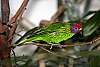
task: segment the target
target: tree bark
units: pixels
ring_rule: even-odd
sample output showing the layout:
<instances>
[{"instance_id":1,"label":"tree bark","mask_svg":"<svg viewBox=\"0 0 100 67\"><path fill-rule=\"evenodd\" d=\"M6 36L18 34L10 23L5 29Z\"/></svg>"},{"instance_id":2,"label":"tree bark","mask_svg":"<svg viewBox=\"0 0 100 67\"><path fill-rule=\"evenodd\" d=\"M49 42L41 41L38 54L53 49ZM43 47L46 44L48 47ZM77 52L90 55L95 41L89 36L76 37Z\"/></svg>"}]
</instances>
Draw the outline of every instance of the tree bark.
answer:
<instances>
[{"instance_id":1,"label":"tree bark","mask_svg":"<svg viewBox=\"0 0 100 67\"><path fill-rule=\"evenodd\" d=\"M10 54L11 49L9 48L9 44L7 38L8 40L9 29L7 25L7 24L9 21L9 16L10 12L9 5L9 0L1 0L1 13L2 15L0 23L0 58L2 66L3 67L12 67L11 63Z\"/></svg>"},{"instance_id":2,"label":"tree bark","mask_svg":"<svg viewBox=\"0 0 100 67\"><path fill-rule=\"evenodd\" d=\"M17 26L16 27L17 23L18 22L16 22L18 18L20 18L26 8L27 5L29 0L23 0L23 3L22 4L14 16L9 20L10 9L9 4L9 0L1 0L1 13L2 17L0 19L0 61L2 62L0 62L2 65L2 67L12 67L10 55L11 49L10 47L13 46L11 44L13 37L14 34Z\"/></svg>"}]
</instances>

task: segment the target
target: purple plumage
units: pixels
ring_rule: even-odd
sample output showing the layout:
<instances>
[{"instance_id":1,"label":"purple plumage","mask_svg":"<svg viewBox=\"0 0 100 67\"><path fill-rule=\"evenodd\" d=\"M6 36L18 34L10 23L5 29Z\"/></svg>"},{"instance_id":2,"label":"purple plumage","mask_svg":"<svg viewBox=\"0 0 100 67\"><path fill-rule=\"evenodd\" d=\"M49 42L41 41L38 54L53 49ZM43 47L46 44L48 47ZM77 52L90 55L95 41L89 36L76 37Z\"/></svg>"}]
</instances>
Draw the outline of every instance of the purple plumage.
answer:
<instances>
[{"instance_id":1,"label":"purple plumage","mask_svg":"<svg viewBox=\"0 0 100 67\"><path fill-rule=\"evenodd\" d=\"M71 29L73 33L80 33L80 32L82 29L81 24L77 23L76 23L74 24L73 24Z\"/></svg>"},{"instance_id":2,"label":"purple plumage","mask_svg":"<svg viewBox=\"0 0 100 67\"><path fill-rule=\"evenodd\" d=\"M72 39L72 42L77 42L78 41L80 36L81 36L82 29L82 25L80 23L76 23L72 25L71 31L76 34Z\"/></svg>"}]
</instances>

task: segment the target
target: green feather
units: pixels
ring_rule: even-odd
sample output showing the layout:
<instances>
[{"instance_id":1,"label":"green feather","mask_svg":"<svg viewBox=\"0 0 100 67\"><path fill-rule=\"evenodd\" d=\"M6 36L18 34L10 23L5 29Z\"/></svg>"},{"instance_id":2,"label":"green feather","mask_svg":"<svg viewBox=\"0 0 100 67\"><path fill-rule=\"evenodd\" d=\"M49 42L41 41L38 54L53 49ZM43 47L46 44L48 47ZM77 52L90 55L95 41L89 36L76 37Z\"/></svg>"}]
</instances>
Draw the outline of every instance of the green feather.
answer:
<instances>
[{"instance_id":1,"label":"green feather","mask_svg":"<svg viewBox=\"0 0 100 67\"><path fill-rule=\"evenodd\" d=\"M73 33L72 33L70 29L71 29L71 27L70 23L64 24L66 23L55 23L51 24L44 28L40 28L42 29L37 32L33 34L31 34L31 36L24 39L17 43L17 45L22 44L20 45L27 43L27 42L30 43L34 41L44 41L48 43L49 44L57 44L62 41L66 40L70 38L75 34Z\"/></svg>"}]
</instances>

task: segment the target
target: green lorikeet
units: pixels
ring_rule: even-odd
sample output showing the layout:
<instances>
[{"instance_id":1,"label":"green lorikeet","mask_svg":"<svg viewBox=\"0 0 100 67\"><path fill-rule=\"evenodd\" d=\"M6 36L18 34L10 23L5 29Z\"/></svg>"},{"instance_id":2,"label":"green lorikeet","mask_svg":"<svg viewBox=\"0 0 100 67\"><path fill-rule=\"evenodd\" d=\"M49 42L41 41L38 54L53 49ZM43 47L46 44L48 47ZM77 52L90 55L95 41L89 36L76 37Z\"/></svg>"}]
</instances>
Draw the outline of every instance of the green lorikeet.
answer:
<instances>
[{"instance_id":1,"label":"green lorikeet","mask_svg":"<svg viewBox=\"0 0 100 67\"><path fill-rule=\"evenodd\" d=\"M31 43L37 41L43 41L51 45L55 45L60 43L62 41L66 40L70 38L75 34L80 32L81 28L81 24L77 23L72 24L68 23L55 23L51 24L46 27L41 28L36 30L36 31L33 32L32 30L29 31L23 36L14 44L18 45L22 45L27 43Z\"/></svg>"}]
</instances>

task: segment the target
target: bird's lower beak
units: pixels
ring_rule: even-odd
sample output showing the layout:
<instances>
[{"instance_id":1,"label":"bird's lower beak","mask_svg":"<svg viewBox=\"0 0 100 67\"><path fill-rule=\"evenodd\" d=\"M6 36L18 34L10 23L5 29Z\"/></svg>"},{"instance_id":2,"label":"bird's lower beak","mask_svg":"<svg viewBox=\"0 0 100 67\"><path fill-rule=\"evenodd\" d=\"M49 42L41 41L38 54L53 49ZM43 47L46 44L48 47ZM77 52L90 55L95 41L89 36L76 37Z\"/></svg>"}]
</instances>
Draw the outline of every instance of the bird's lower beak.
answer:
<instances>
[{"instance_id":1,"label":"bird's lower beak","mask_svg":"<svg viewBox=\"0 0 100 67\"><path fill-rule=\"evenodd\" d=\"M79 32L82 33L82 28L81 29L80 27Z\"/></svg>"}]
</instances>

